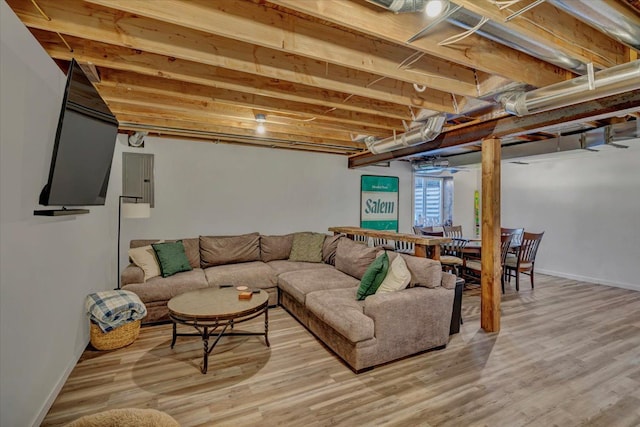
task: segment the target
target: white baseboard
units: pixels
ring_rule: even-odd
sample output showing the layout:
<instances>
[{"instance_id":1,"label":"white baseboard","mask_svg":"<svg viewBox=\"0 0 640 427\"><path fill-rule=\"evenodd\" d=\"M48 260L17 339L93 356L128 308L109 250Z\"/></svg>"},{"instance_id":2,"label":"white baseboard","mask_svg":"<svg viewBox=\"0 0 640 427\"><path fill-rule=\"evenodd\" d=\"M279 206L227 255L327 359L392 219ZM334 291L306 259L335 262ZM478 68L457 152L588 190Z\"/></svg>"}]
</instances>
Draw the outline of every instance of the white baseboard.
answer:
<instances>
[{"instance_id":1,"label":"white baseboard","mask_svg":"<svg viewBox=\"0 0 640 427\"><path fill-rule=\"evenodd\" d=\"M620 282L613 282L601 279L585 276L578 275L562 272L560 272L536 268L535 272L549 275L559 277L575 280L615 287L627 289L636 291L640 291L640 284L635 284Z\"/></svg>"},{"instance_id":2,"label":"white baseboard","mask_svg":"<svg viewBox=\"0 0 640 427\"><path fill-rule=\"evenodd\" d=\"M66 382L69 376L79 360L88 344L88 339L85 344L70 362L63 372L60 378L39 411L32 424L33 427L37 427L41 425L48 412L62 388Z\"/></svg>"}]
</instances>

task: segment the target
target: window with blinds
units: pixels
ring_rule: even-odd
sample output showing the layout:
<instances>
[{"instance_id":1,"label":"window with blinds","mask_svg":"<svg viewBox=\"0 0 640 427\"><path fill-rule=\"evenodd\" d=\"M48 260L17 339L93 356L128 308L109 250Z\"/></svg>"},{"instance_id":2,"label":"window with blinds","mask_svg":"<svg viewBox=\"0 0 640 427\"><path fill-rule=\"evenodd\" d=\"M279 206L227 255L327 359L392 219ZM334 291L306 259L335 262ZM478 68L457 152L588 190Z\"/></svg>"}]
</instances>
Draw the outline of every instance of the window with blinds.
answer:
<instances>
[{"instance_id":1,"label":"window with blinds","mask_svg":"<svg viewBox=\"0 0 640 427\"><path fill-rule=\"evenodd\" d=\"M452 196L452 185L446 185L445 180L451 180L450 176L445 178L415 175L414 180L414 225L419 226L432 226L441 225L451 220L451 213L449 209L444 208L450 204L445 202Z\"/></svg>"}]
</instances>

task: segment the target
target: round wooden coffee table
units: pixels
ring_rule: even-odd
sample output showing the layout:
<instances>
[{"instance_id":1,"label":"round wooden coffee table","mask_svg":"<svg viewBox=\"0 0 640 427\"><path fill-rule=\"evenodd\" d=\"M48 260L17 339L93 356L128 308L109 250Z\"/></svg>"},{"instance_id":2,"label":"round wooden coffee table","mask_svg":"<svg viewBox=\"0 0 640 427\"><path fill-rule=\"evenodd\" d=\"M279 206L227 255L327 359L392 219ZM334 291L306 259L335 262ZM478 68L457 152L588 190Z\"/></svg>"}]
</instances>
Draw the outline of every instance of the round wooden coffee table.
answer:
<instances>
[{"instance_id":1,"label":"round wooden coffee table","mask_svg":"<svg viewBox=\"0 0 640 427\"><path fill-rule=\"evenodd\" d=\"M240 291L232 287L224 288L210 288L197 290L184 293L173 298L168 303L169 315L173 323L173 333L171 349L175 344L177 336L200 336L203 342L204 352L203 357L202 374L206 373L208 369L208 357L222 336L257 335L264 335L266 344L270 346L268 338L268 294L262 290L258 293L253 293L250 299L239 299ZM235 325L255 318L263 314L265 318L265 328L264 333L240 332L226 332L230 326L232 330ZM194 327L198 333L177 333L177 323ZM209 339L212 335L216 338L209 347Z\"/></svg>"}]
</instances>

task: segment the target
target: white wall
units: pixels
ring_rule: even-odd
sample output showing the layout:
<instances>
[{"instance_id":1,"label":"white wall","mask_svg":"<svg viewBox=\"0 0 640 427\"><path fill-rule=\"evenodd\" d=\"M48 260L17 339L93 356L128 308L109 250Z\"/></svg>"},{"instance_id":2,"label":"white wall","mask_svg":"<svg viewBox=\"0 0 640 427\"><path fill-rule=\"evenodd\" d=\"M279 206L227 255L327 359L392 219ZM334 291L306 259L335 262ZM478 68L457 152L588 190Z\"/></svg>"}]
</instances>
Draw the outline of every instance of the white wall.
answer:
<instances>
[{"instance_id":1,"label":"white wall","mask_svg":"<svg viewBox=\"0 0 640 427\"><path fill-rule=\"evenodd\" d=\"M411 231L411 170L407 162L396 162L390 167L371 167L354 170L347 169L347 158L342 156L220 144L163 138L146 137L144 149L127 148L125 136L119 136L112 172L114 180L121 175L122 151L154 153L155 171L155 205L149 219L122 219L121 260L124 269L129 240L139 238L182 238L203 235L230 235L257 231L264 234L282 234L304 230L328 233L327 228L331 226L359 225L360 193L360 176L364 174L398 176L400 180L399 229L404 232ZM121 188L121 183L114 182L113 188Z\"/></svg>"},{"instance_id":2,"label":"white wall","mask_svg":"<svg viewBox=\"0 0 640 427\"><path fill-rule=\"evenodd\" d=\"M622 142L631 148L625 149L607 148L598 153L583 151L564 153L545 159L532 159L527 166L502 162L502 224L507 227L522 227L531 232L546 231L535 263L537 271L563 277L640 290L640 280L637 273L637 265L640 260L640 154L640 139ZM472 225L473 211L467 200L476 188L481 189L481 175L476 171L455 174L455 222ZM459 209L459 199L463 200Z\"/></svg>"},{"instance_id":3,"label":"white wall","mask_svg":"<svg viewBox=\"0 0 640 427\"><path fill-rule=\"evenodd\" d=\"M0 5L0 94L0 341L0 425L7 427L37 425L88 342L88 322L84 308L84 298L88 293L113 287L115 283L115 213L107 207L92 207L90 214L73 217L52 218L34 217L33 210L38 208L38 196L47 179L65 80L64 75L3 1Z\"/></svg>"}]
</instances>

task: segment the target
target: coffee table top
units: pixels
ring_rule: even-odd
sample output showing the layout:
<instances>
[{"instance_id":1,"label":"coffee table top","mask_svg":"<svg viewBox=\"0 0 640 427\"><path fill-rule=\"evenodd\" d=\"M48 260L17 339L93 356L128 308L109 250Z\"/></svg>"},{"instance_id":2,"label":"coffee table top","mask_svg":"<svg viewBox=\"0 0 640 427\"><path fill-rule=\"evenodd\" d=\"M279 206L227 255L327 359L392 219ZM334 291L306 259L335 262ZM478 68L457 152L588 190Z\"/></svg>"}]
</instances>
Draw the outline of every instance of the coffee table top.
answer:
<instances>
[{"instance_id":1,"label":"coffee table top","mask_svg":"<svg viewBox=\"0 0 640 427\"><path fill-rule=\"evenodd\" d=\"M182 319L215 320L236 318L244 315L253 313L268 302L268 294L262 290L258 293L254 293L251 299L245 300L240 300L237 296L241 293L234 287L226 288L209 288L190 291L177 296L169 300L168 304L168 308L171 315Z\"/></svg>"}]
</instances>

